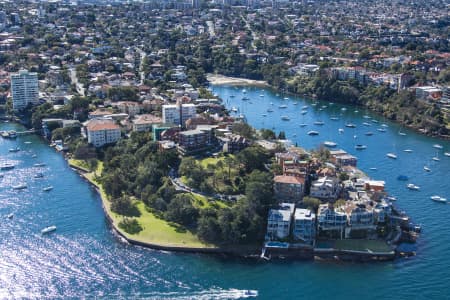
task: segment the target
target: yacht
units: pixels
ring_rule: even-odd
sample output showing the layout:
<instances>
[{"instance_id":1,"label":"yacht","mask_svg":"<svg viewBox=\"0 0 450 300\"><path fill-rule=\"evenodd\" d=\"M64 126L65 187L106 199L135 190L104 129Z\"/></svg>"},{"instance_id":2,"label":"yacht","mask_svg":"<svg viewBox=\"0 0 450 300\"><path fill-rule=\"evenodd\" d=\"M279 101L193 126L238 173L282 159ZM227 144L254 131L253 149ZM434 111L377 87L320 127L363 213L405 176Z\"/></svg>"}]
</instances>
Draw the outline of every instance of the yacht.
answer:
<instances>
[{"instance_id":1,"label":"yacht","mask_svg":"<svg viewBox=\"0 0 450 300\"><path fill-rule=\"evenodd\" d=\"M375 167L372 167L368 169L375 171L378 169Z\"/></svg>"},{"instance_id":2,"label":"yacht","mask_svg":"<svg viewBox=\"0 0 450 300\"><path fill-rule=\"evenodd\" d=\"M371 124L367 122L363 122L362 124L366 126L371 126Z\"/></svg>"},{"instance_id":3,"label":"yacht","mask_svg":"<svg viewBox=\"0 0 450 300\"><path fill-rule=\"evenodd\" d=\"M317 131L309 131L307 134L311 136L319 135L319 132Z\"/></svg>"},{"instance_id":4,"label":"yacht","mask_svg":"<svg viewBox=\"0 0 450 300\"><path fill-rule=\"evenodd\" d=\"M371 131L367 132L364 134L367 136L372 136L373 134L373 132L369 132Z\"/></svg>"},{"instance_id":5,"label":"yacht","mask_svg":"<svg viewBox=\"0 0 450 300\"><path fill-rule=\"evenodd\" d=\"M15 190L19 190L28 188L27 187L27 185L22 183L23 184L12 185L12 188Z\"/></svg>"},{"instance_id":6,"label":"yacht","mask_svg":"<svg viewBox=\"0 0 450 300\"><path fill-rule=\"evenodd\" d=\"M264 97L264 95L262 94L260 94L259 97Z\"/></svg>"},{"instance_id":7,"label":"yacht","mask_svg":"<svg viewBox=\"0 0 450 300\"><path fill-rule=\"evenodd\" d=\"M333 148L337 146L337 143L330 141L325 141L324 144L324 146L331 148Z\"/></svg>"},{"instance_id":8,"label":"yacht","mask_svg":"<svg viewBox=\"0 0 450 300\"><path fill-rule=\"evenodd\" d=\"M290 99L287 97L282 98L285 100L286 100Z\"/></svg>"},{"instance_id":9,"label":"yacht","mask_svg":"<svg viewBox=\"0 0 450 300\"><path fill-rule=\"evenodd\" d=\"M439 144L434 144L433 147L437 149L443 149L443 146Z\"/></svg>"},{"instance_id":10,"label":"yacht","mask_svg":"<svg viewBox=\"0 0 450 300\"><path fill-rule=\"evenodd\" d=\"M407 185L407 188L411 190L416 190L416 191L420 189L420 187L414 184L411 183Z\"/></svg>"},{"instance_id":11,"label":"yacht","mask_svg":"<svg viewBox=\"0 0 450 300\"><path fill-rule=\"evenodd\" d=\"M0 165L0 170L9 170L14 169L15 165L11 163L4 163Z\"/></svg>"},{"instance_id":12,"label":"yacht","mask_svg":"<svg viewBox=\"0 0 450 300\"><path fill-rule=\"evenodd\" d=\"M302 110L304 110L308 109L308 106L306 105L304 106L302 106Z\"/></svg>"},{"instance_id":13,"label":"yacht","mask_svg":"<svg viewBox=\"0 0 450 300\"><path fill-rule=\"evenodd\" d=\"M348 123L344 125L347 127L352 128L356 128L356 125L352 123Z\"/></svg>"},{"instance_id":14,"label":"yacht","mask_svg":"<svg viewBox=\"0 0 450 300\"><path fill-rule=\"evenodd\" d=\"M26 141L23 143L28 144L32 144L32 142L30 141Z\"/></svg>"},{"instance_id":15,"label":"yacht","mask_svg":"<svg viewBox=\"0 0 450 300\"><path fill-rule=\"evenodd\" d=\"M434 195L430 197L431 199L432 200L437 202L446 203L447 201L447 199L443 197L441 197L437 195Z\"/></svg>"},{"instance_id":16,"label":"yacht","mask_svg":"<svg viewBox=\"0 0 450 300\"><path fill-rule=\"evenodd\" d=\"M450 152L445 152L444 155L448 157L450 157Z\"/></svg>"},{"instance_id":17,"label":"yacht","mask_svg":"<svg viewBox=\"0 0 450 300\"><path fill-rule=\"evenodd\" d=\"M406 136L406 133L399 131L399 133L398 134L402 136Z\"/></svg>"},{"instance_id":18,"label":"yacht","mask_svg":"<svg viewBox=\"0 0 450 300\"><path fill-rule=\"evenodd\" d=\"M431 172L431 169L429 167L425 166L422 168L427 172Z\"/></svg>"},{"instance_id":19,"label":"yacht","mask_svg":"<svg viewBox=\"0 0 450 300\"><path fill-rule=\"evenodd\" d=\"M52 232L56 230L56 226L52 225L54 226L50 226L45 228L41 230L41 234L46 234Z\"/></svg>"},{"instance_id":20,"label":"yacht","mask_svg":"<svg viewBox=\"0 0 450 300\"><path fill-rule=\"evenodd\" d=\"M309 111L303 110L302 110L301 113L303 115L304 115Z\"/></svg>"},{"instance_id":21,"label":"yacht","mask_svg":"<svg viewBox=\"0 0 450 300\"><path fill-rule=\"evenodd\" d=\"M337 117L333 117L335 116L331 117L330 116L330 120L337 121L340 119Z\"/></svg>"},{"instance_id":22,"label":"yacht","mask_svg":"<svg viewBox=\"0 0 450 300\"><path fill-rule=\"evenodd\" d=\"M12 219L14 216L14 214L12 213L8 214L7 217L8 219Z\"/></svg>"},{"instance_id":23,"label":"yacht","mask_svg":"<svg viewBox=\"0 0 450 300\"><path fill-rule=\"evenodd\" d=\"M414 151L411 149L406 149L402 151L409 153L412 153Z\"/></svg>"},{"instance_id":24,"label":"yacht","mask_svg":"<svg viewBox=\"0 0 450 300\"><path fill-rule=\"evenodd\" d=\"M315 120L314 125L320 125L318 126L324 125L324 122L322 121L316 121Z\"/></svg>"},{"instance_id":25,"label":"yacht","mask_svg":"<svg viewBox=\"0 0 450 300\"><path fill-rule=\"evenodd\" d=\"M386 132L386 129L382 128L378 128L377 131L382 132Z\"/></svg>"},{"instance_id":26,"label":"yacht","mask_svg":"<svg viewBox=\"0 0 450 300\"><path fill-rule=\"evenodd\" d=\"M301 127L305 127L308 125L304 123L302 123L298 125Z\"/></svg>"},{"instance_id":27,"label":"yacht","mask_svg":"<svg viewBox=\"0 0 450 300\"><path fill-rule=\"evenodd\" d=\"M281 109L287 108L287 105L280 105L279 108L283 108Z\"/></svg>"},{"instance_id":28,"label":"yacht","mask_svg":"<svg viewBox=\"0 0 450 300\"><path fill-rule=\"evenodd\" d=\"M371 121L374 123L378 123L378 120L372 119Z\"/></svg>"},{"instance_id":29,"label":"yacht","mask_svg":"<svg viewBox=\"0 0 450 300\"><path fill-rule=\"evenodd\" d=\"M46 186L48 187L44 187L43 190L44 191L51 191L53 188L53 186Z\"/></svg>"},{"instance_id":30,"label":"yacht","mask_svg":"<svg viewBox=\"0 0 450 300\"><path fill-rule=\"evenodd\" d=\"M344 133L344 129L343 128L339 128L338 131L340 134Z\"/></svg>"},{"instance_id":31,"label":"yacht","mask_svg":"<svg viewBox=\"0 0 450 300\"><path fill-rule=\"evenodd\" d=\"M273 109L269 108L268 110L267 108L267 112L273 112Z\"/></svg>"},{"instance_id":32,"label":"yacht","mask_svg":"<svg viewBox=\"0 0 450 300\"><path fill-rule=\"evenodd\" d=\"M440 161L440 159L436 156L431 158L433 159L432 160L436 161Z\"/></svg>"},{"instance_id":33,"label":"yacht","mask_svg":"<svg viewBox=\"0 0 450 300\"><path fill-rule=\"evenodd\" d=\"M396 155L393 153L388 153L385 155L389 158L393 159L397 159L397 155Z\"/></svg>"},{"instance_id":34,"label":"yacht","mask_svg":"<svg viewBox=\"0 0 450 300\"><path fill-rule=\"evenodd\" d=\"M356 151L357 150L364 150L368 147L366 145L358 144L355 146Z\"/></svg>"},{"instance_id":35,"label":"yacht","mask_svg":"<svg viewBox=\"0 0 450 300\"><path fill-rule=\"evenodd\" d=\"M20 150L20 148L18 147L14 148L10 148L9 151L10 152L19 152Z\"/></svg>"},{"instance_id":36,"label":"yacht","mask_svg":"<svg viewBox=\"0 0 450 300\"><path fill-rule=\"evenodd\" d=\"M381 127L387 128L389 126L386 124L381 124Z\"/></svg>"},{"instance_id":37,"label":"yacht","mask_svg":"<svg viewBox=\"0 0 450 300\"><path fill-rule=\"evenodd\" d=\"M368 119L372 118L371 117L367 115L364 115L363 118Z\"/></svg>"},{"instance_id":38,"label":"yacht","mask_svg":"<svg viewBox=\"0 0 450 300\"><path fill-rule=\"evenodd\" d=\"M35 158L38 156L35 154L34 154L30 157Z\"/></svg>"},{"instance_id":39,"label":"yacht","mask_svg":"<svg viewBox=\"0 0 450 300\"><path fill-rule=\"evenodd\" d=\"M45 166L45 163L38 163L34 164L34 167L41 167Z\"/></svg>"},{"instance_id":40,"label":"yacht","mask_svg":"<svg viewBox=\"0 0 450 300\"><path fill-rule=\"evenodd\" d=\"M283 116L280 118L284 121L288 121L291 119L287 116Z\"/></svg>"},{"instance_id":41,"label":"yacht","mask_svg":"<svg viewBox=\"0 0 450 300\"><path fill-rule=\"evenodd\" d=\"M236 112L239 110L235 107L232 107L231 111Z\"/></svg>"}]
</instances>

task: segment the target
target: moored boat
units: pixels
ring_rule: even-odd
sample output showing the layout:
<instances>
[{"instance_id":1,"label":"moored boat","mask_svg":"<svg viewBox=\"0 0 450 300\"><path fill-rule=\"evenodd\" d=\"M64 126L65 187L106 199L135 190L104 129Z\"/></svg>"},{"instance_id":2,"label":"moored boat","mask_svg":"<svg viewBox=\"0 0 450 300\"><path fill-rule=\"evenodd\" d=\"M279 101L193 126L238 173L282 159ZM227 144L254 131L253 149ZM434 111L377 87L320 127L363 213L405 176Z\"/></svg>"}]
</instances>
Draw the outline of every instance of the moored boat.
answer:
<instances>
[{"instance_id":1,"label":"moored boat","mask_svg":"<svg viewBox=\"0 0 450 300\"><path fill-rule=\"evenodd\" d=\"M38 163L34 164L34 167L41 167L45 166L45 163Z\"/></svg>"},{"instance_id":2,"label":"moored boat","mask_svg":"<svg viewBox=\"0 0 450 300\"><path fill-rule=\"evenodd\" d=\"M331 148L333 148L337 146L337 143L330 141L325 141L324 144L324 146Z\"/></svg>"},{"instance_id":3,"label":"moored boat","mask_svg":"<svg viewBox=\"0 0 450 300\"><path fill-rule=\"evenodd\" d=\"M411 149L406 149L402 151L409 153L412 153L414 151Z\"/></svg>"},{"instance_id":4,"label":"moored boat","mask_svg":"<svg viewBox=\"0 0 450 300\"><path fill-rule=\"evenodd\" d=\"M280 118L284 121L288 121L291 119L287 116L283 116Z\"/></svg>"},{"instance_id":5,"label":"moored boat","mask_svg":"<svg viewBox=\"0 0 450 300\"><path fill-rule=\"evenodd\" d=\"M322 121L316 121L315 120L314 125L319 125L320 126L324 125L324 122Z\"/></svg>"},{"instance_id":6,"label":"moored boat","mask_svg":"<svg viewBox=\"0 0 450 300\"><path fill-rule=\"evenodd\" d=\"M445 152L444 155L448 157L450 157L450 152Z\"/></svg>"},{"instance_id":7,"label":"moored boat","mask_svg":"<svg viewBox=\"0 0 450 300\"><path fill-rule=\"evenodd\" d=\"M51 191L53 188L53 186L46 186L48 187L44 187L43 190L44 191Z\"/></svg>"},{"instance_id":8,"label":"moored boat","mask_svg":"<svg viewBox=\"0 0 450 300\"><path fill-rule=\"evenodd\" d=\"M278 107L282 109L287 108L287 105L281 105Z\"/></svg>"},{"instance_id":9,"label":"moored boat","mask_svg":"<svg viewBox=\"0 0 450 300\"><path fill-rule=\"evenodd\" d=\"M319 135L319 132L317 131L309 131L307 134L311 136L318 135Z\"/></svg>"},{"instance_id":10,"label":"moored boat","mask_svg":"<svg viewBox=\"0 0 450 300\"><path fill-rule=\"evenodd\" d=\"M358 144L355 146L356 151L357 150L364 150L368 147L366 145Z\"/></svg>"},{"instance_id":11,"label":"moored boat","mask_svg":"<svg viewBox=\"0 0 450 300\"><path fill-rule=\"evenodd\" d=\"M431 199L431 200L442 203L446 203L447 201L447 199L443 197L441 197L437 195L434 195L430 197Z\"/></svg>"},{"instance_id":12,"label":"moored boat","mask_svg":"<svg viewBox=\"0 0 450 300\"><path fill-rule=\"evenodd\" d=\"M23 183L20 184L14 185L12 185L12 187L15 191L16 190L26 189L27 187L27 185Z\"/></svg>"},{"instance_id":13,"label":"moored boat","mask_svg":"<svg viewBox=\"0 0 450 300\"><path fill-rule=\"evenodd\" d=\"M15 168L15 165L11 163L4 163L0 165L0 170L10 170Z\"/></svg>"},{"instance_id":14,"label":"moored boat","mask_svg":"<svg viewBox=\"0 0 450 300\"><path fill-rule=\"evenodd\" d=\"M19 152L20 150L20 148L18 147L14 148L10 148L9 151L10 152Z\"/></svg>"},{"instance_id":15,"label":"moored boat","mask_svg":"<svg viewBox=\"0 0 450 300\"><path fill-rule=\"evenodd\" d=\"M393 159L397 159L397 155L396 155L393 153L388 153L385 155L389 158Z\"/></svg>"},{"instance_id":16,"label":"moored boat","mask_svg":"<svg viewBox=\"0 0 450 300\"><path fill-rule=\"evenodd\" d=\"M425 166L422 168L427 172L431 172L431 169L429 167Z\"/></svg>"},{"instance_id":17,"label":"moored boat","mask_svg":"<svg viewBox=\"0 0 450 300\"><path fill-rule=\"evenodd\" d=\"M347 127L352 128L356 128L356 125L352 123L348 123L344 125Z\"/></svg>"},{"instance_id":18,"label":"moored boat","mask_svg":"<svg viewBox=\"0 0 450 300\"><path fill-rule=\"evenodd\" d=\"M371 131L367 132L364 134L367 136L372 136L373 134L373 132L369 132Z\"/></svg>"},{"instance_id":19,"label":"moored boat","mask_svg":"<svg viewBox=\"0 0 450 300\"><path fill-rule=\"evenodd\" d=\"M56 226L52 225L54 226L49 226L41 230L41 234L46 234L52 232L56 230Z\"/></svg>"},{"instance_id":20,"label":"moored boat","mask_svg":"<svg viewBox=\"0 0 450 300\"><path fill-rule=\"evenodd\" d=\"M437 149L443 149L443 146L439 144L434 144L433 147Z\"/></svg>"},{"instance_id":21,"label":"moored boat","mask_svg":"<svg viewBox=\"0 0 450 300\"><path fill-rule=\"evenodd\" d=\"M407 188L411 190L416 190L416 191L420 189L420 187L414 184L411 183L407 185Z\"/></svg>"}]
</instances>

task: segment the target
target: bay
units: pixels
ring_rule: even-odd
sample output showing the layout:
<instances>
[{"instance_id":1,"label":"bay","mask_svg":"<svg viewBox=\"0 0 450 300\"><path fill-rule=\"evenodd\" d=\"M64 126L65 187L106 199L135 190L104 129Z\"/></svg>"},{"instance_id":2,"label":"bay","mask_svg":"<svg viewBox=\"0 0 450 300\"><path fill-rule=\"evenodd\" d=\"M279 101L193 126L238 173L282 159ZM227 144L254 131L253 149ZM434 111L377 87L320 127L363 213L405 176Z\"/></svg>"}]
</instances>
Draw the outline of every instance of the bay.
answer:
<instances>
[{"instance_id":1,"label":"bay","mask_svg":"<svg viewBox=\"0 0 450 300\"><path fill-rule=\"evenodd\" d=\"M62 156L49 147L37 136L22 136L14 140L0 140L0 163L6 161L18 164L14 170L2 171L3 176L0 180L0 298L78 298L82 297L119 298L234 299L246 297L245 290L256 290L260 299L290 299L294 298L375 299L383 298L448 299L447 286L450 243L449 219L450 205L435 203L428 198L434 194L450 198L450 159L442 154L450 149L449 143L420 135L362 111L356 113L354 107L319 102L314 108L308 100L282 95L278 96L269 89L246 87L249 101L242 101L242 87L214 86L212 90L224 99L228 108L235 106L245 114L250 124L257 128L274 128L277 132L283 129L290 140L308 149L316 147L325 140L331 140L339 144L337 148L345 149L359 158L359 167L375 179L385 180L388 191L398 198L397 206L408 213L416 223L422 224L423 232L417 244L417 256L385 263L358 263L283 261L265 263L232 258L163 252L129 245L120 240L111 230L105 218L98 195L87 183L68 167ZM396 179L399 174L407 174L411 181L422 188L418 193L408 190L403 182ZM40 229L50 225L57 225L57 230L52 235L41 236ZM444 150L438 150L440 161L431 160L437 149L432 147L435 143L443 144ZM20 191L12 190L11 185L26 182L29 188ZM13 129L22 130L18 125L1 123L0 130ZM367 150L358 151L353 148L358 142L367 145ZM386 152L397 152L398 160L391 160L386 157ZM311 137L305 133L310 130L319 130L319 136ZM384 122L388 125L384 133L375 130ZM45 193L42 188L47 185L55 186L51 192ZM7 150L17 146L23 149L15 154ZM300 115L301 107L309 105L308 113ZM45 177L36 180L33 175L41 171ZM358 126L353 129L345 127L347 121ZM317 119L325 122L322 126L312 125ZM363 118L366 113L380 123ZM375 135L368 137L363 134L371 129ZM424 163L430 167L431 172L423 172ZM272 101L274 113L266 112ZM45 167L34 167L34 163L45 163ZM289 116L290 121L280 120L283 115ZM366 121L374 124L370 127L361 124ZM402 152L405 148L413 149L412 153ZM305 128L300 128L299 123L309 123ZM345 133L339 136L338 129L342 127ZM338 121L329 120L331 116L339 117ZM287 105L287 109L278 109L281 104ZM10 213L15 214L12 219L5 218ZM406 132L406 136L398 135L399 131Z\"/></svg>"}]
</instances>

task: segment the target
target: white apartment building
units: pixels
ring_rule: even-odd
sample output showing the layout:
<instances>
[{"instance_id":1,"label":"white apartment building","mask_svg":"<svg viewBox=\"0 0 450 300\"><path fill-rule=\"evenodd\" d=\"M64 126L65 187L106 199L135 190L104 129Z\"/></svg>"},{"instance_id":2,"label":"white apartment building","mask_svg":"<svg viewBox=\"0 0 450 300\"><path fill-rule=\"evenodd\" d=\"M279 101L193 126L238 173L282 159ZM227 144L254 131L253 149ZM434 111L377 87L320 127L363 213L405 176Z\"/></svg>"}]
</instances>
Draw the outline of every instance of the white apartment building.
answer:
<instances>
[{"instance_id":1,"label":"white apartment building","mask_svg":"<svg viewBox=\"0 0 450 300\"><path fill-rule=\"evenodd\" d=\"M193 104L182 104L181 107L181 116L182 120L180 120L180 106L178 105L163 105L162 107L162 111L163 123L170 124L183 125L188 119L196 117L196 106Z\"/></svg>"},{"instance_id":2,"label":"white apartment building","mask_svg":"<svg viewBox=\"0 0 450 300\"><path fill-rule=\"evenodd\" d=\"M324 200L333 199L337 199L338 196L340 191L341 187L337 178L333 177L322 177L317 180L313 182L312 182L310 190L310 196L313 197Z\"/></svg>"},{"instance_id":3,"label":"white apartment building","mask_svg":"<svg viewBox=\"0 0 450 300\"><path fill-rule=\"evenodd\" d=\"M120 127L112 120L103 120L98 119L89 121L86 127L88 142L96 147L100 147L106 144L114 143L120 139L121 135Z\"/></svg>"},{"instance_id":4,"label":"white apartment building","mask_svg":"<svg viewBox=\"0 0 450 300\"><path fill-rule=\"evenodd\" d=\"M279 209L272 209L269 211L266 240L283 239L288 237L290 232L291 222L292 218L295 208L295 204L291 203L282 203Z\"/></svg>"},{"instance_id":5,"label":"white apartment building","mask_svg":"<svg viewBox=\"0 0 450 300\"><path fill-rule=\"evenodd\" d=\"M316 215L308 209L296 208L294 216L294 226L293 233L295 240L301 241L309 245L313 245L315 240L316 234Z\"/></svg>"},{"instance_id":6,"label":"white apartment building","mask_svg":"<svg viewBox=\"0 0 450 300\"><path fill-rule=\"evenodd\" d=\"M20 70L19 73L11 74L11 89L13 104L13 110L19 110L25 108L29 103L34 104L38 104L39 100L39 95L38 78L37 73L33 72L29 72L26 70Z\"/></svg>"}]
</instances>

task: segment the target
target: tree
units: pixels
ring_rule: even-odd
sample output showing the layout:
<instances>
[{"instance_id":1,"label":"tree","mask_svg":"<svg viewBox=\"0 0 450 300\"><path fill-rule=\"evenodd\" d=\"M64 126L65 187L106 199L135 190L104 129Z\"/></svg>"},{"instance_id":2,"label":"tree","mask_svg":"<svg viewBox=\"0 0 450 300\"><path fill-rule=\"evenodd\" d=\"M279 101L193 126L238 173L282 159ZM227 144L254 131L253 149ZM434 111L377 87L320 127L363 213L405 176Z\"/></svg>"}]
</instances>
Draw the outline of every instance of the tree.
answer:
<instances>
[{"instance_id":1,"label":"tree","mask_svg":"<svg viewBox=\"0 0 450 300\"><path fill-rule=\"evenodd\" d=\"M129 196L123 195L125 196L122 196L117 198L113 198L111 201L111 210L116 213L121 215L128 216L140 216L140 212L133 202L132 201Z\"/></svg>"},{"instance_id":2,"label":"tree","mask_svg":"<svg viewBox=\"0 0 450 300\"><path fill-rule=\"evenodd\" d=\"M221 240L221 228L218 221L217 215L217 211L211 208L201 209L199 220L198 218L197 235L202 239L206 241L213 242Z\"/></svg>"},{"instance_id":3,"label":"tree","mask_svg":"<svg viewBox=\"0 0 450 300\"><path fill-rule=\"evenodd\" d=\"M133 235L134 234L136 234L143 230L143 228L137 220L133 218L124 218L123 220L119 222L118 226L126 232Z\"/></svg>"},{"instance_id":4,"label":"tree","mask_svg":"<svg viewBox=\"0 0 450 300\"><path fill-rule=\"evenodd\" d=\"M192 205L191 198L189 194L183 193L185 194L179 194L174 197L168 205L165 213L165 217L169 220L186 226L194 226L198 218L198 210Z\"/></svg>"},{"instance_id":5,"label":"tree","mask_svg":"<svg viewBox=\"0 0 450 300\"><path fill-rule=\"evenodd\" d=\"M313 211L313 212L317 212L317 210L321 202L319 199L312 197L306 196L304 197L302 202L304 207L305 207Z\"/></svg>"}]
</instances>

